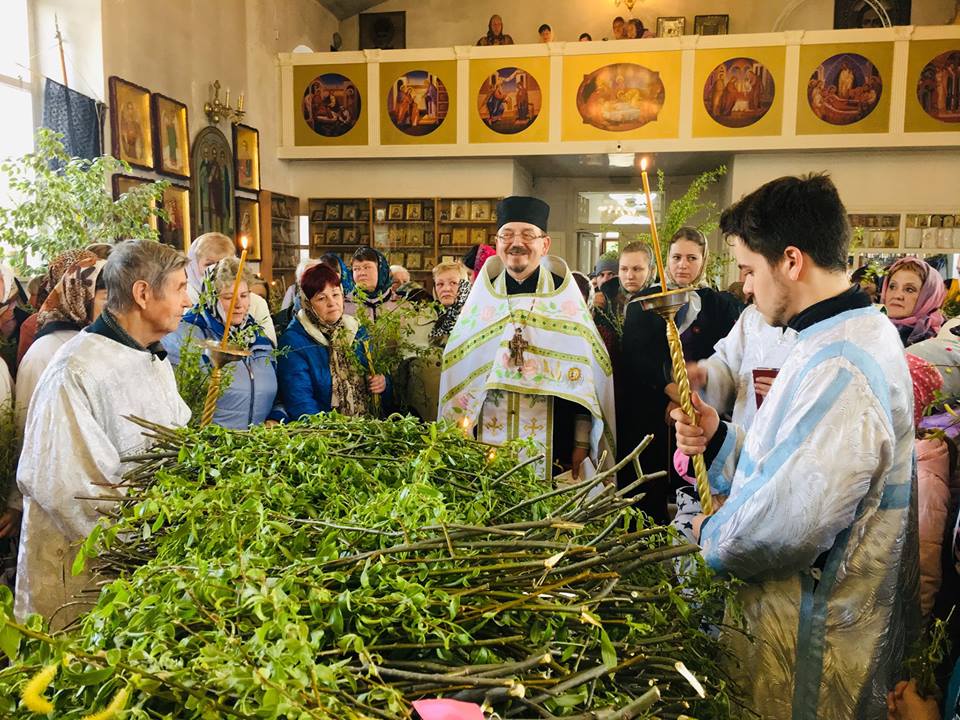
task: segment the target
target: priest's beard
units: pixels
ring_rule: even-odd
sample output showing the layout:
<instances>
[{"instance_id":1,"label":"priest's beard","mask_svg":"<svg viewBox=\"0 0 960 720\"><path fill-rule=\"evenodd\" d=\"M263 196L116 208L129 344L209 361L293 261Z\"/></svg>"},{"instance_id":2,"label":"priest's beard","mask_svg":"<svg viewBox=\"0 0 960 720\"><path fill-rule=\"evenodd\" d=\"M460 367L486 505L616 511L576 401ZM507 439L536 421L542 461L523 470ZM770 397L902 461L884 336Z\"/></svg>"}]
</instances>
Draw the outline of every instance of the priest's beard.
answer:
<instances>
[{"instance_id":1,"label":"priest's beard","mask_svg":"<svg viewBox=\"0 0 960 720\"><path fill-rule=\"evenodd\" d=\"M505 253L504 263L509 272L514 276L518 278L524 278L529 275L534 263L531 252L525 248L513 248Z\"/></svg>"}]
</instances>

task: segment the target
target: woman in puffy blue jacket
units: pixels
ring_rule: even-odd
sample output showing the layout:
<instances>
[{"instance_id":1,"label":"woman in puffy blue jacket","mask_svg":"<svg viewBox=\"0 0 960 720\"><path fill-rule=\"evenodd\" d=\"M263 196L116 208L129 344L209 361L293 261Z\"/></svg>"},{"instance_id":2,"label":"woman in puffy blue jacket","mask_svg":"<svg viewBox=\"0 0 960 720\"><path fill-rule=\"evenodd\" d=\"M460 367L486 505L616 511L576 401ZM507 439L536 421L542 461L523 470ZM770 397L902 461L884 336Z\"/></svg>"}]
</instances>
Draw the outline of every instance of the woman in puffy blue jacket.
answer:
<instances>
[{"instance_id":1,"label":"woman in puffy blue jacket","mask_svg":"<svg viewBox=\"0 0 960 720\"><path fill-rule=\"evenodd\" d=\"M344 298L340 276L326 265L316 265L305 272L300 282L301 307L280 339L280 356L277 367L280 394L289 418L294 420L304 416L333 410L350 416L368 413L370 395L379 395L388 400L388 379L383 375L366 375L367 361L362 345L367 336L354 317L344 314Z\"/></svg>"},{"instance_id":2,"label":"woman in puffy blue jacket","mask_svg":"<svg viewBox=\"0 0 960 720\"><path fill-rule=\"evenodd\" d=\"M252 275L244 269L244 276L241 280L231 321L231 344L236 345L239 340L252 354L224 366L224 373L233 373L227 388L218 400L213 420L213 424L232 429L243 429L270 421L282 421L285 416L281 407L277 405L277 380L273 344L249 313L250 301L249 285ZM230 305L239 262L235 257L229 257L220 261L207 271L208 286L216 293L215 297L201 298L200 303L184 315L177 330L163 339L162 343L173 365L178 365L183 344L190 340L200 343L206 340L220 341L224 332L224 317Z\"/></svg>"}]
</instances>

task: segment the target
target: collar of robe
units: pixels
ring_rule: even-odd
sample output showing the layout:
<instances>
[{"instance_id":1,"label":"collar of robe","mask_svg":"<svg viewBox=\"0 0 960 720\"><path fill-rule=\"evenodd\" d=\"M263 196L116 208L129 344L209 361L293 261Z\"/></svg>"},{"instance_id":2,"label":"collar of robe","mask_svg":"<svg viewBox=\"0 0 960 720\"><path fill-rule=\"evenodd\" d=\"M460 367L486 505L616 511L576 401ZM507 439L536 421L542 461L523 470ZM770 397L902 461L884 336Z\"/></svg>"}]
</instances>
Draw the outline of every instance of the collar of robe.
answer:
<instances>
[{"instance_id":1,"label":"collar of robe","mask_svg":"<svg viewBox=\"0 0 960 720\"><path fill-rule=\"evenodd\" d=\"M862 291L858 285L852 285L850 288L836 296L821 301L810 306L796 315L789 321L787 326L795 331L800 332L818 323L850 310L866 308L872 304L869 297Z\"/></svg>"},{"instance_id":2,"label":"collar of robe","mask_svg":"<svg viewBox=\"0 0 960 720\"><path fill-rule=\"evenodd\" d=\"M94 333L108 338L125 346L138 351L151 353L155 359L163 360L167 357L167 353L160 342L156 342L146 347L140 344L127 333L108 310L104 309L98 319L87 328L87 332Z\"/></svg>"}]
</instances>

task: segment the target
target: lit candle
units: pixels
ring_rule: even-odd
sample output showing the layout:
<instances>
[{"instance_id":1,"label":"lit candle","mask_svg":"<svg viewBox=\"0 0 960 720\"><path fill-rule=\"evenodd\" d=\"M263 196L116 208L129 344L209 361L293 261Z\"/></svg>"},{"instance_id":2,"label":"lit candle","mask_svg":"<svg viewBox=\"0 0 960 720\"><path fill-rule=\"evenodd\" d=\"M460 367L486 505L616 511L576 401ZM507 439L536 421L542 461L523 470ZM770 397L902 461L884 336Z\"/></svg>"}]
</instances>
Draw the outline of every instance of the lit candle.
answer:
<instances>
[{"instance_id":1,"label":"lit candle","mask_svg":"<svg viewBox=\"0 0 960 720\"><path fill-rule=\"evenodd\" d=\"M247 245L248 243L246 235L241 235L240 240L242 250L239 262L237 273L233 287L233 292L225 318L225 324L224 333L220 343L221 350L225 350L228 344L229 330L231 326L232 318L239 294L239 288L242 278L242 272L247 254Z\"/></svg>"},{"instance_id":2,"label":"lit candle","mask_svg":"<svg viewBox=\"0 0 960 720\"><path fill-rule=\"evenodd\" d=\"M641 161L641 175L642 183L646 198L648 214L650 219L651 234L658 273L661 288L661 292L666 292L667 288L666 279L655 219L655 214L652 202L648 176L646 171L647 161L645 157Z\"/></svg>"},{"instance_id":3,"label":"lit candle","mask_svg":"<svg viewBox=\"0 0 960 720\"><path fill-rule=\"evenodd\" d=\"M243 110L244 98L244 94L241 92L239 95L238 100L237 111L241 111Z\"/></svg>"}]
</instances>

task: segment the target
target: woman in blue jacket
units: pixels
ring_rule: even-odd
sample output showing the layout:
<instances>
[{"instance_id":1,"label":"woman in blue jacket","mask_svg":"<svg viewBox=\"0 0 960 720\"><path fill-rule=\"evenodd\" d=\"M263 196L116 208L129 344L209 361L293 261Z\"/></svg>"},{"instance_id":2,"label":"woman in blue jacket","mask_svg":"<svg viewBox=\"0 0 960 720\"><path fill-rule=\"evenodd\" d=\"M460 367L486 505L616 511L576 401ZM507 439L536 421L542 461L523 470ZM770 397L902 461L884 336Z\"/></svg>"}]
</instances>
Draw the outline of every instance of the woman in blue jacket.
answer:
<instances>
[{"instance_id":1,"label":"woman in blue jacket","mask_svg":"<svg viewBox=\"0 0 960 720\"><path fill-rule=\"evenodd\" d=\"M231 321L231 345L241 342L251 355L224 366L224 373L233 373L228 386L218 400L213 420L213 424L232 429L243 429L269 421L279 421L285 418L282 408L277 405L277 380L273 345L249 313L250 301L249 284L253 277L245 267ZM207 298L202 294L199 303L183 317L177 331L164 338L162 342L172 364L178 365L184 343L190 340L199 343L209 340L221 341L224 331L224 317L230 305L239 262L234 256L220 261L207 271L205 287L217 295Z\"/></svg>"},{"instance_id":2,"label":"woman in blue jacket","mask_svg":"<svg viewBox=\"0 0 960 720\"><path fill-rule=\"evenodd\" d=\"M329 267L321 264L307 270L300 281L301 307L280 339L281 354L277 364L280 394L290 420L332 410L351 416L367 414L369 395L387 396L388 379L382 375L366 376L367 359L362 345L367 336L354 317L344 314L344 299L340 276Z\"/></svg>"}]
</instances>

